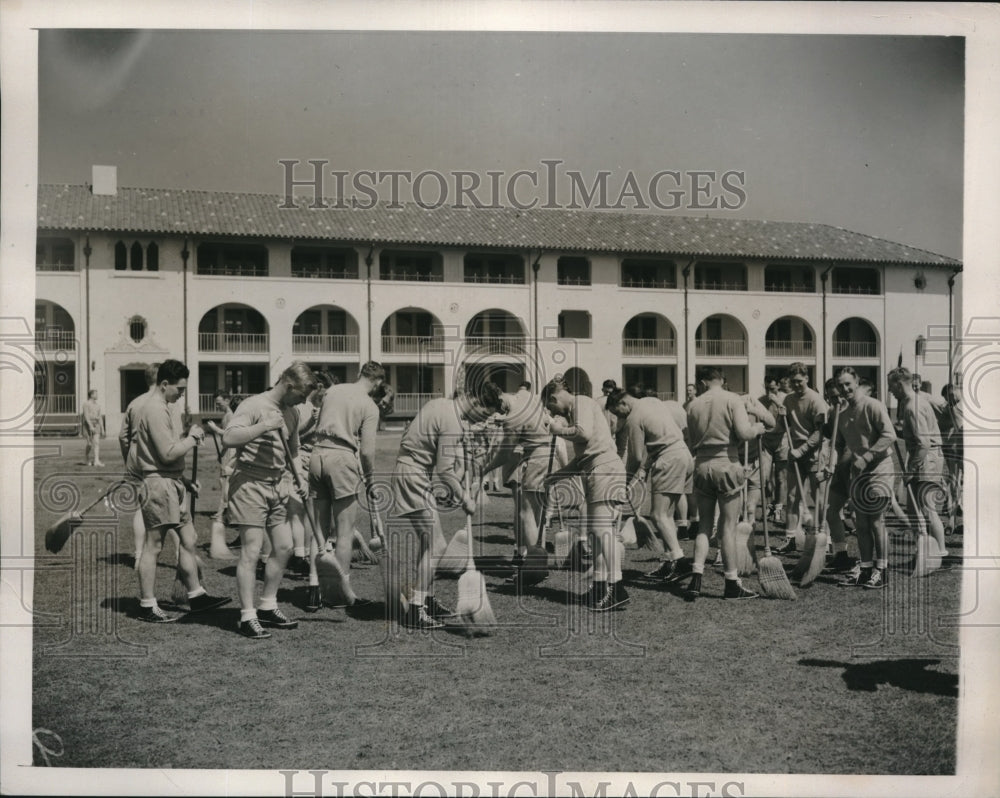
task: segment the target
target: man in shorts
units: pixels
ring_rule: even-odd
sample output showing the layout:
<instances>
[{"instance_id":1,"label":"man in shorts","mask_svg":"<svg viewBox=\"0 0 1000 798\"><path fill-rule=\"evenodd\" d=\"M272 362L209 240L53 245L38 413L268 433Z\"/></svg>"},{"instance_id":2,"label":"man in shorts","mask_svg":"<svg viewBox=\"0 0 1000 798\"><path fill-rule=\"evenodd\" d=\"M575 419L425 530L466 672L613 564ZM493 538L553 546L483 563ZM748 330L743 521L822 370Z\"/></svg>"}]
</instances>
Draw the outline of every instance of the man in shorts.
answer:
<instances>
[{"instance_id":1,"label":"man in shorts","mask_svg":"<svg viewBox=\"0 0 1000 798\"><path fill-rule=\"evenodd\" d=\"M843 436L845 446L840 462L851 464L849 494L854 510L857 537L861 562L857 571L846 576L840 585L882 589L887 583L888 538L884 521L884 513L889 506L893 488L894 468L890 451L897 436L885 404L859 391L857 372L849 365L840 369L836 378L839 392L847 404L841 411L837 436Z\"/></svg>"},{"instance_id":2,"label":"man in shorts","mask_svg":"<svg viewBox=\"0 0 1000 798\"><path fill-rule=\"evenodd\" d=\"M196 549L197 536L189 512L189 489L197 491L197 487L183 477L185 456L203 440L204 432L196 425L192 425L186 437L182 438L171 406L183 396L187 386L188 368L178 360L166 360L158 367L156 391L138 406L134 413L135 441L129 452L129 471L143 474L141 511L147 536L139 559L140 607L139 620L155 623L165 623L177 620L159 608L155 595L155 577L158 557L166 534L171 529L178 534L180 542L177 569L186 588L191 612L205 611L227 604L231 599L209 595L199 581Z\"/></svg>"},{"instance_id":3,"label":"man in shorts","mask_svg":"<svg viewBox=\"0 0 1000 798\"><path fill-rule=\"evenodd\" d=\"M427 630L443 627L441 619L454 614L434 598L434 576L439 560L447 548L431 483L436 473L449 493L468 515L477 509L473 492L479 490L471 478L468 492L464 485L466 423L480 423L501 410L501 391L494 383L487 381L468 391L456 392L454 398L432 399L423 405L403 435L391 480L393 499L392 517L399 519L418 536L419 556L413 588L405 598L405 605L400 606L399 574L391 573L387 581L387 609L392 618L401 609L398 619L404 627Z\"/></svg>"},{"instance_id":4,"label":"man in shorts","mask_svg":"<svg viewBox=\"0 0 1000 798\"><path fill-rule=\"evenodd\" d=\"M212 559L224 561L236 559L228 548L225 535L228 498L228 484L232 471L236 453L234 449L220 447L219 460L219 474L220 502L212 520L209 555ZM219 425L209 419L205 424L220 446L224 431L233 416L232 397L228 391L220 390L215 393L216 411L222 414Z\"/></svg>"},{"instance_id":5,"label":"man in shorts","mask_svg":"<svg viewBox=\"0 0 1000 798\"><path fill-rule=\"evenodd\" d=\"M142 475L136 468L136 463L129 464L129 454L135 442L136 432L136 416L138 409L146 400L157 392L157 375L159 364L155 363L146 367L144 375L148 388L147 392L133 399L128 405L124 414L118 438L120 449L125 467L125 477L141 484ZM140 557L145 543L146 530L142 517L141 509L137 508L132 520L134 547L134 568L138 570ZM177 407L176 403L171 406L171 411ZM179 417L175 412L175 417L179 422Z\"/></svg>"},{"instance_id":6,"label":"man in shorts","mask_svg":"<svg viewBox=\"0 0 1000 798\"><path fill-rule=\"evenodd\" d=\"M573 445L573 455L568 463L552 475L552 480L576 476L581 476L587 508L587 521L594 561L593 580L589 591L581 597L588 609L599 613L620 608L629 602L629 596L621 582L624 550L619 521L621 504L626 498L625 470L603 410L598 402L588 396L570 394L562 383L552 381L543 389L542 398L545 407L554 416L549 426L550 434L567 439Z\"/></svg>"},{"instance_id":7,"label":"man in shorts","mask_svg":"<svg viewBox=\"0 0 1000 798\"><path fill-rule=\"evenodd\" d=\"M738 448L739 442L752 440L765 430L761 422L751 423L743 398L723 389L723 374L717 367L699 366L696 375L703 392L688 407L688 429L694 456L694 487L701 519L713 519L717 505L719 509L719 536L725 579L724 599L756 599L757 594L744 588L739 580L736 561L736 525L741 504L741 488L746 477L744 468L739 461ZM687 600L692 601L700 596L705 563L709 549L708 531L700 529L696 538L692 576L685 593Z\"/></svg>"},{"instance_id":8,"label":"man in shorts","mask_svg":"<svg viewBox=\"0 0 1000 798\"><path fill-rule=\"evenodd\" d=\"M840 396L835 378L830 378L824 385L824 399L829 409L823 428L822 437L830 443L822 460L821 480L828 481L825 513L834 555L830 567L834 573L844 573L852 571L856 565L856 560L848 554L847 535L841 512L848 502L850 487L850 463L844 460L844 437L838 432L843 419L844 404ZM835 420L838 427L837 439L833 440ZM836 415L840 407L839 419Z\"/></svg>"},{"instance_id":9,"label":"man in shorts","mask_svg":"<svg viewBox=\"0 0 1000 798\"><path fill-rule=\"evenodd\" d=\"M767 431L762 438L760 461L762 478L767 480L768 493L772 501L766 509L769 519L780 523L784 521L784 507L787 494L787 476L788 446L783 427L776 425L774 429ZM777 420L780 413L779 409L783 407L786 394L780 391L778 380L773 377L769 377L764 380L765 392L758 400Z\"/></svg>"},{"instance_id":10,"label":"man in shorts","mask_svg":"<svg viewBox=\"0 0 1000 798\"><path fill-rule=\"evenodd\" d=\"M239 448L229 486L229 513L231 525L240 530L241 551L236 573L241 611L238 632L253 640L270 638L265 626L280 629L295 629L299 623L289 619L277 606L278 588L292 551L292 537L287 515L287 503L292 490L289 469L297 468L299 414L295 407L304 402L318 384L309 366L296 360L285 370L272 388L241 402L223 435L223 445ZM264 582L258 610L254 604L256 565L265 536L271 544L271 553L264 570ZM293 462L287 461L282 436L287 439Z\"/></svg>"},{"instance_id":11,"label":"man in shorts","mask_svg":"<svg viewBox=\"0 0 1000 798\"><path fill-rule=\"evenodd\" d=\"M789 496L787 518L787 539L785 545L778 550L782 554L793 554L796 550L795 538L792 533L800 529L800 518L806 509L809 498L815 500L818 483L818 453L821 441L821 429L826 417L827 407L821 396L808 386L808 371L804 363L797 362L790 365L787 374L791 390L784 400L779 423L783 436L787 430L790 440L790 446L788 454L788 486ZM800 495L799 488L800 480L809 496ZM798 478L792 469L798 469Z\"/></svg>"},{"instance_id":12,"label":"man in shorts","mask_svg":"<svg viewBox=\"0 0 1000 798\"><path fill-rule=\"evenodd\" d=\"M325 391L319 410L309 465L310 492L314 499L316 520L325 539L335 538L335 555L345 573L349 571L352 555L359 493L370 491L374 477L376 438L380 415L373 397L385 380L385 368L380 364L370 360L362 366L356 382L333 385ZM371 604L368 600L358 599L355 603Z\"/></svg>"},{"instance_id":13,"label":"man in shorts","mask_svg":"<svg viewBox=\"0 0 1000 798\"><path fill-rule=\"evenodd\" d=\"M897 414L897 429L899 438L904 442L907 456L903 478L910 488L916 505L909 508L915 517L918 512L924 516L929 533L933 537L942 556L948 556L945 541L943 524L937 509L945 496L945 466L942 448L942 438L934 408L924 400L925 394L914 391L910 371L905 367L898 367L888 373L888 388L898 403Z\"/></svg>"},{"instance_id":14,"label":"man in shorts","mask_svg":"<svg viewBox=\"0 0 1000 798\"><path fill-rule=\"evenodd\" d=\"M81 414L81 429L86 445L86 461L87 466L101 467L105 466L100 459L100 442L103 432L103 417L102 410L97 400L99 393L95 390L90 390Z\"/></svg>"},{"instance_id":15,"label":"man in shorts","mask_svg":"<svg viewBox=\"0 0 1000 798\"><path fill-rule=\"evenodd\" d=\"M646 579L655 582L673 582L691 573L691 559L685 557L679 542L674 518L675 510L682 497L693 489L693 460L684 439L684 435L669 406L657 398L651 397L636 399L624 390L615 390L607 397L607 408L618 418L624 429L627 443L626 474L630 484L634 478L641 482L649 474L651 499L651 517L664 544L667 558L657 569L645 575Z\"/></svg>"}]
</instances>

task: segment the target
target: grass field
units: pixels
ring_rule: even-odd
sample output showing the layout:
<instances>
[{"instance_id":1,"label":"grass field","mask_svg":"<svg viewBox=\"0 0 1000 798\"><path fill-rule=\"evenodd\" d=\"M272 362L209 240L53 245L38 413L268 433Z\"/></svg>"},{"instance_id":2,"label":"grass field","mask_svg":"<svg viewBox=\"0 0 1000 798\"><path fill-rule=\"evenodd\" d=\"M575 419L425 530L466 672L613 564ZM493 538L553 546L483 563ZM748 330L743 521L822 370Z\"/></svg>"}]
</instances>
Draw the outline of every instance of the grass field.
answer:
<instances>
[{"instance_id":1,"label":"grass field","mask_svg":"<svg viewBox=\"0 0 1000 798\"><path fill-rule=\"evenodd\" d=\"M234 603L215 613L160 627L133 620L137 597L129 518L115 519L102 504L64 552L54 558L43 549L44 529L73 506L58 485L73 482L85 504L118 476L118 459L106 441L104 470L85 469L79 440L45 440L35 461L36 544L33 725L57 732L65 749L57 764L68 767L372 769L911 774L955 773L958 667L956 629L938 628L937 617L958 613L959 569L916 580L908 575L914 545L905 536L893 536L891 586L882 592L839 588L825 575L793 601L724 602L722 574L706 568L705 593L696 603L635 583L635 576L656 566L647 550L628 550L624 576L633 600L625 611L593 616L567 604L567 590L584 590L561 571L521 598L497 578L488 578L490 601L501 625L493 637L470 639L448 632L391 632L381 617L353 617L341 609L304 614L305 582L286 578L278 597L284 610L301 621L299 628L256 643L237 635L234 566L205 559L208 592L234 596ZM509 496L491 495L474 530L485 553L510 554L512 502ZM208 445L199 459L203 490L196 523L204 546L218 497L214 451ZM380 570L359 566L351 578L360 596L382 597ZM161 605L169 606L173 550L165 549L156 584ZM380 433L377 467L390 471L400 435ZM453 605L457 581L446 578L437 589L442 602ZM455 512L442 516L447 534L463 523ZM960 553L961 536L948 541Z\"/></svg>"}]
</instances>

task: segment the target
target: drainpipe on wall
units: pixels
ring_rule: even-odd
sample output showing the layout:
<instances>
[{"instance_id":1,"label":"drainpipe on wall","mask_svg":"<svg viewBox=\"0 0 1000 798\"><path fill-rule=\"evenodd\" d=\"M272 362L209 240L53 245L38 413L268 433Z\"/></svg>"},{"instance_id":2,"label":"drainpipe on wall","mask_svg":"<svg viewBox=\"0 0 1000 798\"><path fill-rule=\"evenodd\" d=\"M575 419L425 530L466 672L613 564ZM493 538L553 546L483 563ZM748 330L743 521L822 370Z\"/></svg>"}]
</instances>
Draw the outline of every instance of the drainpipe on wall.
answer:
<instances>
[{"instance_id":1,"label":"drainpipe on wall","mask_svg":"<svg viewBox=\"0 0 1000 798\"><path fill-rule=\"evenodd\" d=\"M948 382L953 385L955 381L953 366L954 344L953 313L953 291L956 276L963 270L960 268L956 268L949 277L947 282L949 291L948 306L948 334L949 338L948 343Z\"/></svg>"},{"instance_id":2,"label":"drainpipe on wall","mask_svg":"<svg viewBox=\"0 0 1000 798\"><path fill-rule=\"evenodd\" d=\"M187 277L188 261L190 254L188 247L188 239L185 238L181 253L182 261L182 319L183 341L183 361L185 364L189 363L188 338L188 296ZM188 395L185 391L185 418L190 414Z\"/></svg>"},{"instance_id":3,"label":"drainpipe on wall","mask_svg":"<svg viewBox=\"0 0 1000 798\"><path fill-rule=\"evenodd\" d=\"M831 265L825 271L821 273L822 297L821 324L822 346L822 355L820 369L816 382L818 387L825 384L827 369L827 289L827 278L830 272L835 267Z\"/></svg>"},{"instance_id":4,"label":"drainpipe on wall","mask_svg":"<svg viewBox=\"0 0 1000 798\"><path fill-rule=\"evenodd\" d=\"M540 260L542 254L542 250L540 250L532 265L534 277L533 308L533 333L535 340L535 365L533 378L535 391L540 391L542 386L541 381L542 377L541 370L542 355L541 351L539 323L539 310L538 303Z\"/></svg>"},{"instance_id":5,"label":"drainpipe on wall","mask_svg":"<svg viewBox=\"0 0 1000 798\"><path fill-rule=\"evenodd\" d=\"M367 268L366 285L366 316L367 338L367 361L372 361L372 314L373 310L372 303L372 270L373 261L374 243L371 243L369 251L365 257L365 263Z\"/></svg>"},{"instance_id":6,"label":"drainpipe on wall","mask_svg":"<svg viewBox=\"0 0 1000 798\"><path fill-rule=\"evenodd\" d=\"M85 361L86 375L86 385L87 393L84 400L88 397L91 389L91 379L92 365L90 343L90 294L89 273L90 257L92 253L92 249L89 242L89 232L86 236L83 251L85 258L85 344L86 359Z\"/></svg>"},{"instance_id":7,"label":"drainpipe on wall","mask_svg":"<svg viewBox=\"0 0 1000 798\"><path fill-rule=\"evenodd\" d=\"M682 271L684 282L684 330L683 347L684 355L683 359L685 392L689 379L693 380L693 374L689 375L689 368L690 366L688 354L689 328L688 282L688 279L695 260L690 260ZM677 396L680 397L681 393L678 385Z\"/></svg>"}]
</instances>

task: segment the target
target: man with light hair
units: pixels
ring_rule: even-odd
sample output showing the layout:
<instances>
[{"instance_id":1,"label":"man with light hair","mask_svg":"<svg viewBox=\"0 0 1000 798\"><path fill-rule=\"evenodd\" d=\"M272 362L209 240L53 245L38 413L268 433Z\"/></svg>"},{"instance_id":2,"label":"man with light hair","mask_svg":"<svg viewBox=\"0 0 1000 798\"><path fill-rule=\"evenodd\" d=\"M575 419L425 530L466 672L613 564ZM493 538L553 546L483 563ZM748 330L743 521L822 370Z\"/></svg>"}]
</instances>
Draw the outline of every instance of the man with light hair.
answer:
<instances>
[{"instance_id":1,"label":"man with light hair","mask_svg":"<svg viewBox=\"0 0 1000 798\"><path fill-rule=\"evenodd\" d=\"M289 469L297 468L299 416L295 408L306 400L317 384L315 375L305 363L296 361L283 371L277 383L264 393L249 397L240 404L223 435L223 445L239 448L229 486L230 524L240 530L241 550L236 574L241 610L238 632L253 640L270 638L265 626L280 629L295 629L299 622L291 620L277 607L278 589L293 548L291 529L287 516L287 504L292 488ZM265 537L270 541L271 553L264 570L264 582L258 610L254 604L256 565ZM287 442L292 461L288 462L283 437Z\"/></svg>"},{"instance_id":2,"label":"man with light hair","mask_svg":"<svg viewBox=\"0 0 1000 798\"><path fill-rule=\"evenodd\" d=\"M86 445L86 465L96 467L104 467L100 459L100 440L103 432L102 419L102 410L97 400L98 392L93 389L88 392L88 399L84 404L81 416L81 429Z\"/></svg>"}]
</instances>

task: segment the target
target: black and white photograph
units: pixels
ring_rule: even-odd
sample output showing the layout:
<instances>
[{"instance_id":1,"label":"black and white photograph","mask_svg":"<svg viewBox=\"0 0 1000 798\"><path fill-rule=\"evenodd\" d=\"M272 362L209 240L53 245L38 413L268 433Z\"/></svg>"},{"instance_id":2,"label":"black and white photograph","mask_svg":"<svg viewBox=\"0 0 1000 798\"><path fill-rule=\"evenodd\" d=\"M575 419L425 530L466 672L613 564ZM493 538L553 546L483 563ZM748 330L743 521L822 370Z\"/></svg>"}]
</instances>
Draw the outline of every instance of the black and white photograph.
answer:
<instances>
[{"instance_id":1,"label":"black and white photograph","mask_svg":"<svg viewBox=\"0 0 1000 798\"><path fill-rule=\"evenodd\" d=\"M559 2L297 3L21 5L0 1L3 112L0 328L0 530L2 534L0 788L3 794L589 796L924 795L997 793L997 485L1000 372L997 13L989 4Z\"/></svg>"}]
</instances>

